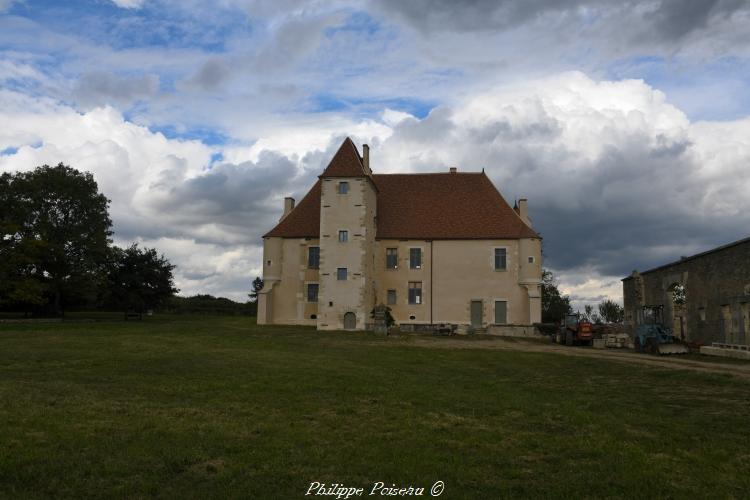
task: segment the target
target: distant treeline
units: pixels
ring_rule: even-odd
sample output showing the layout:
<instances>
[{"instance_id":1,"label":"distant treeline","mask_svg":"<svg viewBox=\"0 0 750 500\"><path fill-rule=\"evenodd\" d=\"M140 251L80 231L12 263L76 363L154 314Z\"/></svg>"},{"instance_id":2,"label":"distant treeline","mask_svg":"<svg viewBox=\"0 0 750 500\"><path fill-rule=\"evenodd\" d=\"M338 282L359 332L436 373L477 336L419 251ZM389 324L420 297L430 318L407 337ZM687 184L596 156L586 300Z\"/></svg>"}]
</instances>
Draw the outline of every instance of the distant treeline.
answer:
<instances>
[{"instance_id":1,"label":"distant treeline","mask_svg":"<svg viewBox=\"0 0 750 500\"><path fill-rule=\"evenodd\" d=\"M189 297L175 296L169 298L159 310L159 312L178 314L196 314L219 315L242 315L255 316L257 313L257 302L240 303L224 297L216 297L209 295L197 295Z\"/></svg>"}]
</instances>

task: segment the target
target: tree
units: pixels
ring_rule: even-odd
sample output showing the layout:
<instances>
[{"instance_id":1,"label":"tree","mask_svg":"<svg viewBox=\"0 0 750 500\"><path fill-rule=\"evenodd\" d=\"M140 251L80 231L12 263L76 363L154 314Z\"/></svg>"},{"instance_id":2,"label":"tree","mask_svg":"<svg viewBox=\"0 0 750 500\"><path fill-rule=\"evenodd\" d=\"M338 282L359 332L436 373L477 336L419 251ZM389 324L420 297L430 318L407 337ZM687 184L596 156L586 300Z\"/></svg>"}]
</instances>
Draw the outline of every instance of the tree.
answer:
<instances>
[{"instance_id":1,"label":"tree","mask_svg":"<svg viewBox=\"0 0 750 500\"><path fill-rule=\"evenodd\" d=\"M0 237L2 241L0 248L0 280L5 284L0 289L0 301L22 303L29 305L47 304L52 313L60 313L67 304L93 299L97 289L103 278L112 224L108 214L109 199L98 192L98 187L91 173L83 173L61 163L53 167L45 165L28 172L2 175L0 182Z\"/></svg>"},{"instance_id":2,"label":"tree","mask_svg":"<svg viewBox=\"0 0 750 500\"><path fill-rule=\"evenodd\" d=\"M172 270L176 268L163 256L159 256L156 250L147 248L139 249L136 243L125 249L111 247L107 278L107 289L105 301L110 305L126 311L133 310L140 312L159 307L179 291L175 288Z\"/></svg>"},{"instance_id":3,"label":"tree","mask_svg":"<svg viewBox=\"0 0 750 500\"><path fill-rule=\"evenodd\" d=\"M624 319L624 308L612 300L606 299L598 305L599 314L606 323L621 323Z\"/></svg>"},{"instance_id":4,"label":"tree","mask_svg":"<svg viewBox=\"0 0 750 500\"><path fill-rule=\"evenodd\" d=\"M592 305L587 303L584 307L584 314L582 315L585 320L592 323L601 324L602 320L599 314L595 313Z\"/></svg>"},{"instance_id":5,"label":"tree","mask_svg":"<svg viewBox=\"0 0 750 500\"><path fill-rule=\"evenodd\" d=\"M560 321L564 316L572 311L570 304L570 298L566 295L561 295L557 287L557 284L552 272L547 270L542 270L542 277L541 290L542 320L543 323L551 323Z\"/></svg>"},{"instance_id":6,"label":"tree","mask_svg":"<svg viewBox=\"0 0 750 500\"><path fill-rule=\"evenodd\" d=\"M252 283L252 290L249 296L252 302L256 302L258 299L258 293L263 289L264 283L260 277L256 277Z\"/></svg>"}]
</instances>

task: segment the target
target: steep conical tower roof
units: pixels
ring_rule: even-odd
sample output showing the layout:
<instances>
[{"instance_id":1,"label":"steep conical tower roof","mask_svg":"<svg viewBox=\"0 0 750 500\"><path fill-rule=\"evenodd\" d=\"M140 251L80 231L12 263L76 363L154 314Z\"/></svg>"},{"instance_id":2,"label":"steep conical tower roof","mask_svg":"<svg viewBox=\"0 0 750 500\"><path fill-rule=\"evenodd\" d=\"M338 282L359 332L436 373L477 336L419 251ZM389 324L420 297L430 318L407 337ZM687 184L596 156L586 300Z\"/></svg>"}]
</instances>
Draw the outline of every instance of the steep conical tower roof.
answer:
<instances>
[{"instance_id":1,"label":"steep conical tower roof","mask_svg":"<svg viewBox=\"0 0 750 500\"><path fill-rule=\"evenodd\" d=\"M342 144L320 177L367 177L361 157L360 157L356 147L351 139L347 137Z\"/></svg>"}]
</instances>

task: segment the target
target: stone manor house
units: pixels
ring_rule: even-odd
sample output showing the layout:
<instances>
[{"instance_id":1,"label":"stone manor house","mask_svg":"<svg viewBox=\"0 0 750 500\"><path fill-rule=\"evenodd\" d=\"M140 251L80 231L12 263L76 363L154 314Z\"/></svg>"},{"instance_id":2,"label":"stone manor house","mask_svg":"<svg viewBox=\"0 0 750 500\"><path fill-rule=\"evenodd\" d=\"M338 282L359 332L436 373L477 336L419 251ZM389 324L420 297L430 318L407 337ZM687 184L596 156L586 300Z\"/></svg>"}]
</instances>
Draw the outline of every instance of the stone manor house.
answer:
<instances>
[{"instance_id":1,"label":"stone manor house","mask_svg":"<svg viewBox=\"0 0 750 500\"><path fill-rule=\"evenodd\" d=\"M483 171L464 173L451 168L449 172L424 174L372 174L368 146L364 144L362 157L353 142L347 138L304 198L295 206L295 199L285 198L283 215L277 225L264 236L263 287L258 300L258 324L316 325L318 329L363 329L372 322L371 312L378 303L388 305L398 325L455 324L481 330L494 325L530 325L541 321L541 238L531 227L525 198L511 208Z\"/></svg>"}]
</instances>

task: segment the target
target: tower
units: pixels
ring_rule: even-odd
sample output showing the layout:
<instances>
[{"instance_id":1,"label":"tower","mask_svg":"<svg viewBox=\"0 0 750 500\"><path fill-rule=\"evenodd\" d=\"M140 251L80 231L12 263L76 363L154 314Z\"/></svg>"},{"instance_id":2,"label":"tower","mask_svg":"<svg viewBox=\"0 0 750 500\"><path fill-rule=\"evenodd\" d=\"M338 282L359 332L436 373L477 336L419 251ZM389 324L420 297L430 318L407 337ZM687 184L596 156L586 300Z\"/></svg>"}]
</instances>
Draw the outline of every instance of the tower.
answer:
<instances>
[{"instance_id":1,"label":"tower","mask_svg":"<svg viewBox=\"0 0 750 500\"><path fill-rule=\"evenodd\" d=\"M352 140L347 137L321 176L320 237L320 273L319 312L317 322L318 329L364 329L374 305L374 266L373 257L376 228L377 190L369 166L369 148L365 144L361 158Z\"/></svg>"}]
</instances>

